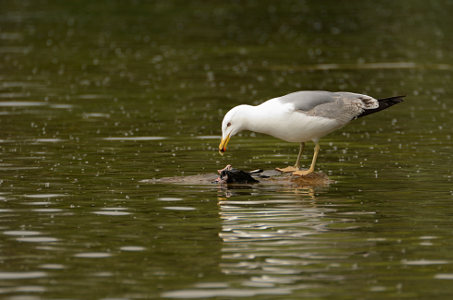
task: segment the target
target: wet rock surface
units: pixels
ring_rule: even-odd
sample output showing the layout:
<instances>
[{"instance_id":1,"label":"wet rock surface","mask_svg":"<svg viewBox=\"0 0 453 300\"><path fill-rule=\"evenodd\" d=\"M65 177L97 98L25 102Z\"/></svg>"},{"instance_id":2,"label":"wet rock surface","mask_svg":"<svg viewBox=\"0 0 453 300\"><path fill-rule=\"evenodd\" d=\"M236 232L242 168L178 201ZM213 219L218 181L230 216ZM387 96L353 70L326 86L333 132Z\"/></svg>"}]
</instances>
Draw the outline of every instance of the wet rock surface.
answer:
<instances>
[{"instance_id":1,"label":"wet rock surface","mask_svg":"<svg viewBox=\"0 0 453 300\"><path fill-rule=\"evenodd\" d=\"M330 180L327 175L321 172L316 172L303 176L293 176L288 173L282 173L276 170L263 170L245 171L234 168L230 165L228 165L224 168L216 172L219 174L211 173L184 176L164 177L161 178L140 180L141 183L166 183L198 185L265 185L276 184L300 186L324 186L332 183L335 181Z\"/></svg>"}]
</instances>

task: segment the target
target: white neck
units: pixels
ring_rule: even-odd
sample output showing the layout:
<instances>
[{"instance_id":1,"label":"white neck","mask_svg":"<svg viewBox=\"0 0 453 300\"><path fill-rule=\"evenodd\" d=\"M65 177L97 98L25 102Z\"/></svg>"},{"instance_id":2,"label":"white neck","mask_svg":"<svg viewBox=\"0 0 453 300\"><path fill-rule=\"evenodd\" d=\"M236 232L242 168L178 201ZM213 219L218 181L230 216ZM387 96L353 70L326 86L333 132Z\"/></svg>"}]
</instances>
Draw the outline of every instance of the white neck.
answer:
<instances>
[{"instance_id":1,"label":"white neck","mask_svg":"<svg viewBox=\"0 0 453 300\"><path fill-rule=\"evenodd\" d=\"M244 130L254 131L255 132L269 134L267 124L267 116L266 109L260 105L256 106L246 105L242 105L241 108L240 116L242 123L241 129Z\"/></svg>"}]
</instances>

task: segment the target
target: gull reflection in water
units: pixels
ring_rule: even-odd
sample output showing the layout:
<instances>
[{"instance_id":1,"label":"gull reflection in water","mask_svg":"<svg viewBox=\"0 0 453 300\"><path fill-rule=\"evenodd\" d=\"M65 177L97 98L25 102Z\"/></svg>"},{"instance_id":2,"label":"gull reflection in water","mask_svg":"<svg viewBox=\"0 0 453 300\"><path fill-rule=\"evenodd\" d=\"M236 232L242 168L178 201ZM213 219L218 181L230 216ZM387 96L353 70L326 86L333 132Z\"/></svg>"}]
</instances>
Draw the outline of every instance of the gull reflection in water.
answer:
<instances>
[{"instance_id":1,"label":"gull reflection in water","mask_svg":"<svg viewBox=\"0 0 453 300\"><path fill-rule=\"evenodd\" d=\"M242 286L269 288L277 287L282 288L281 284L291 284L303 281L304 277L301 267L319 264L318 257L328 255L319 253L318 235L324 233L330 221L324 219L325 213L335 210L331 208L319 208L314 197L314 189L298 190L299 194L285 194L271 199L263 197L253 200L244 201L227 198L219 201L222 230L219 234L223 241L221 270L226 274L246 274L250 276L246 281L242 282ZM302 288L301 286L286 286L291 289Z\"/></svg>"},{"instance_id":2,"label":"gull reflection in water","mask_svg":"<svg viewBox=\"0 0 453 300\"><path fill-rule=\"evenodd\" d=\"M352 221L336 215L337 207L329 204L319 205L312 188L286 189L278 192L243 188L219 190L219 215L221 219L221 229L219 233L222 243L219 266L222 275L196 284L192 288L164 293L165 297L175 298L238 297L261 295L278 295L299 294L312 297L323 296L322 288L326 283L346 280L339 266L349 256L343 249L336 249L333 239L344 238L344 234L351 229L343 225ZM335 229L339 224L340 231Z\"/></svg>"}]
</instances>

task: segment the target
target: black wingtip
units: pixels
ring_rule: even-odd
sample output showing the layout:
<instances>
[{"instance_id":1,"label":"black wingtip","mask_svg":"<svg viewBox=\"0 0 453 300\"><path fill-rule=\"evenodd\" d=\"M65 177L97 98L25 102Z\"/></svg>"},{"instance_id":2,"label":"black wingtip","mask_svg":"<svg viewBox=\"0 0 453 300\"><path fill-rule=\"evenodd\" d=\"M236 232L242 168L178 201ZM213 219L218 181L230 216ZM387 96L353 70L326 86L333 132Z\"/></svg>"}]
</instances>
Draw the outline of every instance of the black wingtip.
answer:
<instances>
[{"instance_id":1,"label":"black wingtip","mask_svg":"<svg viewBox=\"0 0 453 300\"><path fill-rule=\"evenodd\" d=\"M400 95L400 96L389 97L389 98L378 99L379 104L381 104L381 102L394 102L394 104L400 103L405 101L404 100L403 98L407 96L403 95Z\"/></svg>"},{"instance_id":2,"label":"black wingtip","mask_svg":"<svg viewBox=\"0 0 453 300\"><path fill-rule=\"evenodd\" d=\"M368 109L364 110L359 116L355 117L358 118L377 112L388 108L394 105L405 101L402 99L407 96L404 95L402 96L396 96L387 98L379 99L378 98L379 106L380 107L373 109Z\"/></svg>"}]
</instances>

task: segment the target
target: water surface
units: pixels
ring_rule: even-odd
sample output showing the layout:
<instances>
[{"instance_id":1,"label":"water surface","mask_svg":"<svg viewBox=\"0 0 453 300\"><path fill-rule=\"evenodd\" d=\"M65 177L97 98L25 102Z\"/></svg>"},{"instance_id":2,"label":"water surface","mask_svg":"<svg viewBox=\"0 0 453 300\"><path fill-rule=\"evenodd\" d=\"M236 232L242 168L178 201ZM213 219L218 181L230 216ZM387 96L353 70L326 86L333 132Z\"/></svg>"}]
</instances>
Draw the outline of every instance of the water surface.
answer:
<instances>
[{"instance_id":1,"label":"water surface","mask_svg":"<svg viewBox=\"0 0 453 300\"><path fill-rule=\"evenodd\" d=\"M339 3L335 1L242 1L238 2L206 1L81 1L73 2L4 0L0 5L0 280L0 296L6 299L149 299L163 298L332 299L359 299L450 298L453 294L452 175L452 71L453 67L451 1L367 1ZM348 90L380 97L406 95L406 102L378 114L362 118L323 139L317 167L336 182L326 187L297 187L278 184L231 188L207 185L144 184L140 180L212 172L228 164L244 169L283 167L294 162L299 147L260 134L244 133L232 139L225 157L217 155L221 119L230 107L243 103L253 104L300 89ZM303 158L306 166L311 159L310 144Z\"/></svg>"}]
</instances>

